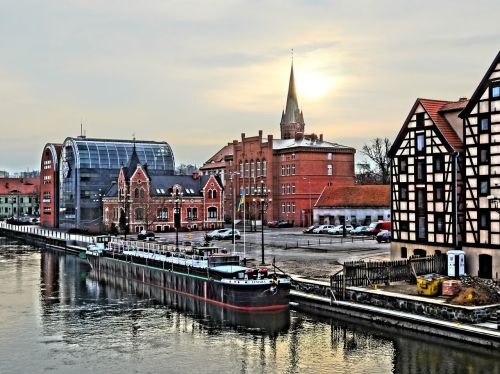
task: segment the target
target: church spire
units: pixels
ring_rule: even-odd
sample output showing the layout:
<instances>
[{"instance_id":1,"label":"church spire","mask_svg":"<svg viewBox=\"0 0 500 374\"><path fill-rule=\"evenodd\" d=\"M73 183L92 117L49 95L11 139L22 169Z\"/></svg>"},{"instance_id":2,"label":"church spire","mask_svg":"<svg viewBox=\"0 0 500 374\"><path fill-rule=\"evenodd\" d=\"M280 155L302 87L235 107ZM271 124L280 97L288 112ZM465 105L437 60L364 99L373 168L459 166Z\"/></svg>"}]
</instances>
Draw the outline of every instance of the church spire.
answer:
<instances>
[{"instance_id":1,"label":"church spire","mask_svg":"<svg viewBox=\"0 0 500 374\"><path fill-rule=\"evenodd\" d=\"M295 85L294 73L293 64L293 54L292 56L292 60L289 83L286 106L285 111L282 115L280 126L281 130L281 139L295 138L296 133L300 132L303 133L305 124L304 122L303 115L299 108Z\"/></svg>"}]
</instances>

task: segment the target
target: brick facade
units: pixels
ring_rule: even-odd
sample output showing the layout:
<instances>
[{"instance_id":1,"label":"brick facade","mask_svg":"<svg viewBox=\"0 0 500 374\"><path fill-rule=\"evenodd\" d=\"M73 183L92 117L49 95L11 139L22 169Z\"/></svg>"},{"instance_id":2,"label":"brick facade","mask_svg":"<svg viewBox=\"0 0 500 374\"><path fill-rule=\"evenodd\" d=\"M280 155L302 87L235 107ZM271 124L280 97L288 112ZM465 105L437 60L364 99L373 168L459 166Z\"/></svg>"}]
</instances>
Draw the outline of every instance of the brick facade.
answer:
<instances>
[{"instance_id":1,"label":"brick facade","mask_svg":"<svg viewBox=\"0 0 500 374\"><path fill-rule=\"evenodd\" d=\"M58 217L59 211L58 207L59 191L59 169L58 167L61 150L61 144L52 144L50 143L45 146L42 154L40 170L40 225L44 227L54 228L58 227Z\"/></svg>"}]
</instances>

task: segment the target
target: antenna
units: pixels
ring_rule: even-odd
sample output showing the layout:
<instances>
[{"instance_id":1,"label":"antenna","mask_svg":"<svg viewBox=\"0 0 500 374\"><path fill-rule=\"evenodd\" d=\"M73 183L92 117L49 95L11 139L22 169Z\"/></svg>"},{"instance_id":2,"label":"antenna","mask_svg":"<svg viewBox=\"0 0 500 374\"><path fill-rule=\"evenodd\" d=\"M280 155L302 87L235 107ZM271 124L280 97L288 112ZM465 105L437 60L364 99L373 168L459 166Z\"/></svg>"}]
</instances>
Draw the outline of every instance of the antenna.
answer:
<instances>
[{"instance_id":1,"label":"antenna","mask_svg":"<svg viewBox=\"0 0 500 374\"><path fill-rule=\"evenodd\" d=\"M81 117L80 131L81 129L80 136L83 137L83 122Z\"/></svg>"}]
</instances>

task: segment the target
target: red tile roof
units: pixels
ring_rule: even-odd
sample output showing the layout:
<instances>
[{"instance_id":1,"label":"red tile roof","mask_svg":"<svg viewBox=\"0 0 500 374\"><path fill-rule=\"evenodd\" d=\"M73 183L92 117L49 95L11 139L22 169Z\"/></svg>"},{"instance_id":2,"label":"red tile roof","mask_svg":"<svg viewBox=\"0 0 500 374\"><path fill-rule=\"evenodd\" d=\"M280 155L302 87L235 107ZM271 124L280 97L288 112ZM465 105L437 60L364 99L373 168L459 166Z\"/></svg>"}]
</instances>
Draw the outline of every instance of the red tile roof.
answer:
<instances>
[{"instance_id":1,"label":"red tile roof","mask_svg":"<svg viewBox=\"0 0 500 374\"><path fill-rule=\"evenodd\" d=\"M0 195L15 194L19 193L21 195L29 195L38 194L40 183L40 178L0 178Z\"/></svg>"},{"instance_id":2,"label":"red tile roof","mask_svg":"<svg viewBox=\"0 0 500 374\"><path fill-rule=\"evenodd\" d=\"M446 119L440 112L444 108L448 108L452 105L457 105L457 102L444 101L440 100L419 99L419 101L427 112L441 133L450 145L456 150L460 150L463 148L463 144L460 138L450 124Z\"/></svg>"},{"instance_id":3,"label":"red tile roof","mask_svg":"<svg viewBox=\"0 0 500 374\"><path fill-rule=\"evenodd\" d=\"M390 185L356 185L354 186L329 186L325 188L315 205L317 207L390 207Z\"/></svg>"}]
</instances>

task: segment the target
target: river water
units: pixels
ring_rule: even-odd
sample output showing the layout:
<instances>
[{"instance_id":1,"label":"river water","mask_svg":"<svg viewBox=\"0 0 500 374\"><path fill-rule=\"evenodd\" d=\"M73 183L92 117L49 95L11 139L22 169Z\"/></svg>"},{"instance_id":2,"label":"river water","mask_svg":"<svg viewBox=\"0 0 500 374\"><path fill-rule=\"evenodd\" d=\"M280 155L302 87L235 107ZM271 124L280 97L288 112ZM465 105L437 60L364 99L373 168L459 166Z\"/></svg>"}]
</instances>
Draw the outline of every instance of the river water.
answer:
<instances>
[{"instance_id":1,"label":"river water","mask_svg":"<svg viewBox=\"0 0 500 374\"><path fill-rule=\"evenodd\" d=\"M329 320L293 311L270 314L248 314L235 312L188 298L115 279L96 280L84 260L58 252L44 251L0 239L0 373L242 373L471 373L500 373L499 352L422 335L411 334L404 330L384 328L360 321Z\"/></svg>"}]
</instances>

